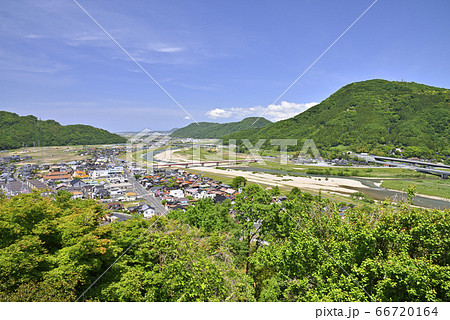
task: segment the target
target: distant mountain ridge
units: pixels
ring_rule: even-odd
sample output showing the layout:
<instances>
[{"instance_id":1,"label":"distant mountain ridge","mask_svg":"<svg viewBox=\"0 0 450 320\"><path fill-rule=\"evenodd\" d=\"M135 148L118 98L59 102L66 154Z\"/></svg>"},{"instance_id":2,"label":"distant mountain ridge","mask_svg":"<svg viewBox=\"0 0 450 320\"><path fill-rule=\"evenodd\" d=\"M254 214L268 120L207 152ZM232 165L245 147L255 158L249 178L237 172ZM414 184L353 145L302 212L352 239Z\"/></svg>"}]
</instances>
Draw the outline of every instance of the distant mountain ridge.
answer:
<instances>
[{"instance_id":1,"label":"distant mountain ridge","mask_svg":"<svg viewBox=\"0 0 450 320\"><path fill-rule=\"evenodd\" d=\"M411 155L421 156L432 155L437 152L443 155L450 155L449 139L450 135L450 90L421 84L374 79L350 84L345 86L317 105L294 117L271 124L260 129L253 129L237 132L224 136L224 140L231 139L249 139L253 141L260 139L271 139L294 138L299 140L298 145L292 150L300 150L305 139L313 139L318 147L323 151L337 146L348 146L348 150L385 154L396 147L404 147L411 151ZM266 144L265 148L270 148L270 144Z\"/></svg>"},{"instance_id":2,"label":"distant mountain ridge","mask_svg":"<svg viewBox=\"0 0 450 320\"><path fill-rule=\"evenodd\" d=\"M139 134L139 131L124 131L122 132L114 132L114 133L126 138L130 138L134 136L135 135ZM173 128L169 130L156 130L148 132L148 133L152 132L153 133L158 133L168 135L175 131L176 130L180 129L178 128Z\"/></svg>"},{"instance_id":3,"label":"distant mountain ridge","mask_svg":"<svg viewBox=\"0 0 450 320\"><path fill-rule=\"evenodd\" d=\"M30 146L34 145L47 146L84 145L125 143L127 140L119 135L111 133L103 129L96 128L88 125L68 125L64 126L53 120L42 121L31 115L23 116L19 116L18 114L5 111L0 111L0 150L20 148L24 145Z\"/></svg>"},{"instance_id":4,"label":"distant mountain ridge","mask_svg":"<svg viewBox=\"0 0 450 320\"><path fill-rule=\"evenodd\" d=\"M192 123L185 127L175 130L171 135L172 137L183 138L207 139L209 138L218 139L228 134L252 128L262 128L273 123L265 118L261 118L253 125L257 117L249 117L237 122L233 122L221 124L220 123L206 122Z\"/></svg>"}]
</instances>

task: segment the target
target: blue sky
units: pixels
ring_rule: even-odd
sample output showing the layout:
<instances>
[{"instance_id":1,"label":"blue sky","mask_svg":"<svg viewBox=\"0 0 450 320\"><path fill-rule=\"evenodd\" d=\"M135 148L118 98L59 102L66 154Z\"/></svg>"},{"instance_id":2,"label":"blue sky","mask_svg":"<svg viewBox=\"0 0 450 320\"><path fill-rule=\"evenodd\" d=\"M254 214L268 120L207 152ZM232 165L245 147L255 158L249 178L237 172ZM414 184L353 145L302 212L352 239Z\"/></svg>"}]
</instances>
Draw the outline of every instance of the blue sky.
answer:
<instances>
[{"instance_id":1,"label":"blue sky","mask_svg":"<svg viewBox=\"0 0 450 320\"><path fill-rule=\"evenodd\" d=\"M415 0L379 0L274 106L270 104L375 0L311 0L273 1L251 0L207 1L77 0L197 121L227 122L239 120L247 116L259 116L263 111L271 121L294 115L323 100L341 87L352 82L378 78L409 81L450 88L450 21L448 17L450 2L446 0L425 1ZM185 126L193 121L71 0L3 0L0 9L0 109L15 112L21 115L33 114L44 119L54 119L63 124L84 123L114 131L135 131L147 128L159 130Z\"/></svg>"}]
</instances>

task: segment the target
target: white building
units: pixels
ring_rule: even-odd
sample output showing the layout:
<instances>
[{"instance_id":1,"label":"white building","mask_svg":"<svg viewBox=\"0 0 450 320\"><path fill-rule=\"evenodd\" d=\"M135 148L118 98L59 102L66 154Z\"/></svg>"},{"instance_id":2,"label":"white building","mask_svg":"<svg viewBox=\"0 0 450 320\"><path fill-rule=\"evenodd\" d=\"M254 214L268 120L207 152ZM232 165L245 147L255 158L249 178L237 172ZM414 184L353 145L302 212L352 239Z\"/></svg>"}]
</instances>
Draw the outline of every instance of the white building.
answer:
<instances>
[{"instance_id":1,"label":"white building","mask_svg":"<svg viewBox=\"0 0 450 320\"><path fill-rule=\"evenodd\" d=\"M96 170L91 172L91 177L94 179L103 178L107 178L109 175L108 170Z\"/></svg>"},{"instance_id":2,"label":"white building","mask_svg":"<svg viewBox=\"0 0 450 320\"><path fill-rule=\"evenodd\" d=\"M122 190L117 188L112 188L114 189L110 189L110 194L111 196L122 195L123 193L123 191Z\"/></svg>"},{"instance_id":3,"label":"white building","mask_svg":"<svg viewBox=\"0 0 450 320\"><path fill-rule=\"evenodd\" d=\"M126 191L132 190L133 185L131 183L125 182L123 183L114 183L116 184L111 183L109 186L110 189L119 189L125 191Z\"/></svg>"},{"instance_id":4,"label":"white building","mask_svg":"<svg viewBox=\"0 0 450 320\"><path fill-rule=\"evenodd\" d=\"M171 190L169 191L169 195L176 198L184 198L184 194L183 190L179 189L175 189L177 190Z\"/></svg>"},{"instance_id":5,"label":"white building","mask_svg":"<svg viewBox=\"0 0 450 320\"><path fill-rule=\"evenodd\" d=\"M156 214L156 210L152 207L146 204L147 205L144 205L142 209L143 209L142 213L144 217L145 218L149 218L155 215Z\"/></svg>"},{"instance_id":6,"label":"white building","mask_svg":"<svg viewBox=\"0 0 450 320\"><path fill-rule=\"evenodd\" d=\"M75 199L82 199L83 195L84 194L80 191L72 191L71 194L72 194L72 198Z\"/></svg>"},{"instance_id":7,"label":"white building","mask_svg":"<svg viewBox=\"0 0 450 320\"><path fill-rule=\"evenodd\" d=\"M115 166L114 168L110 168L109 171L109 173L110 175L123 174L124 170L122 166Z\"/></svg>"},{"instance_id":8,"label":"white building","mask_svg":"<svg viewBox=\"0 0 450 320\"><path fill-rule=\"evenodd\" d=\"M192 196L196 199L210 198L213 199L215 198L216 194L211 193L211 194L206 191L202 191L197 193L196 193Z\"/></svg>"}]
</instances>

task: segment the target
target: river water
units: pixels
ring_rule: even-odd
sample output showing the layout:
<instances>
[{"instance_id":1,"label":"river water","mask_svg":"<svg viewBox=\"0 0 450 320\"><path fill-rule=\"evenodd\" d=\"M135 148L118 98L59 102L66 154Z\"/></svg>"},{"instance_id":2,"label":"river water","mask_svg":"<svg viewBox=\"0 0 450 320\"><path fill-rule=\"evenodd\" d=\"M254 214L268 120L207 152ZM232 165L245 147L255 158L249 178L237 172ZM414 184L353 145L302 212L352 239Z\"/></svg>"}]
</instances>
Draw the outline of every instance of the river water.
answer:
<instances>
[{"instance_id":1,"label":"river water","mask_svg":"<svg viewBox=\"0 0 450 320\"><path fill-rule=\"evenodd\" d=\"M404 192L389 190L375 185L376 182L381 182L381 180L371 179L367 179L356 177L329 176L327 177L332 177L355 180L359 181L368 188L349 188L349 194L351 190L360 191L376 200L384 200L387 198L397 201L402 200L406 200L407 196ZM429 208L450 209L450 200L446 201L447 200L434 199L417 195L413 200L413 204L422 207ZM326 176L315 175L296 172L289 172L285 171L254 167L238 167L240 166L232 168L244 171L252 171L264 173L278 174L287 175L291 174L297 176L310 176L324 179ZM153 157L160 153L169 150L167 149L153 151L143 155L143 157L148 161L153 161L160 162ZM180 148L172 148L176 150Z\"/></svg>"},{"instance_id":2,"label":"river water","mask_svg":"<svg viewBox=\"0 0 450 320\"><path fill-rule=\"evenodd\" d=\"M376 200L384 200L387 198L395 200L406 200L407 196L405 193L386 189L375 185L375 182L381 182L381 180L374 180L355 177L329 176L327 177L331 177L355 180L359 181L368 188L349 188L349 194L351 190L360 191ZM448 201L436 199L420 196L416 196L413 201L413 204L422 207L429 208L450 209L450 200ZM244 171L252 171L264 173L280 174L284 175L307 176L315 177L324 179L326 176L308 174L293 172L254 167L234 167L232 168Z\"/></svg>"}]
</instances>

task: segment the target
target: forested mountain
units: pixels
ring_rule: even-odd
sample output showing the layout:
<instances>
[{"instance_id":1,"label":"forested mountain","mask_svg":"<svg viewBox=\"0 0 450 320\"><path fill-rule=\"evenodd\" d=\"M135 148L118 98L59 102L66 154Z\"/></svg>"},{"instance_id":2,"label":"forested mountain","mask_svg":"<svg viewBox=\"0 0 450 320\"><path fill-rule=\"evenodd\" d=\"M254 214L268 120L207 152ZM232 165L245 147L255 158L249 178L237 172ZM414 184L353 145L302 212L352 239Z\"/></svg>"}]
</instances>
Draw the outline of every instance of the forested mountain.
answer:
<instances>
[{"instance_id":1,"label":"forested mountain","mask_svg":"<svg viewBox=\"0 0 450 320\"><path fill-rule=\"evenodd\" d=\"M116 134L113 134L105 130L86 125L71 125L63 126L53 120L42 121L31 115L25 116L20 116L14 113L4 111L0 111L0 149L10 149L19 148L25 145L29 146L38 145L38 140L41 146L55 146L93 144L99 144L122 143L126 142L126 139Z\"/></svg>"},{"instance_id":2,"label":"forested mountain","mask_svg":"<svg viewBox=\"0 0 450 320\"><path fill-rule=\"evenodd\" d=\"M204 138L215 138L219 139L226 135L236 132L253 128L262 128L272 123L272 122L264 118L260 118L253 126L254 121L258 118L254 117L246 118L239 122L224 123L224 124L210 122L206 122L192 123L185 127L178 129L171 134L172 137L185 138L195 138L199 139Z\"/></svg>"},{"instance_id":3,"label":"forested mountain","mask_svg":"<svg viewBox=\"0 0 450 320\"><path fill-rule=\"evenodd\" d=\"M450 135L450 90L414 83L400 82L381 80L368 80L347 85L319 104L292 118L274 123L261 129L253 129L228 135L224 139L249 139L255 141L259 139L286 138L294 138L299 140L298 146L293 150L300 150L305 139L312 138L321 151L327 151L330 147L347 146L349 150L360 152L371 152L377 154L385 154L395 148L407 147L412 155L422 156L433 155L436 151L442 155L450 155L449 139Z\"/></svg>"}]
</instances>

